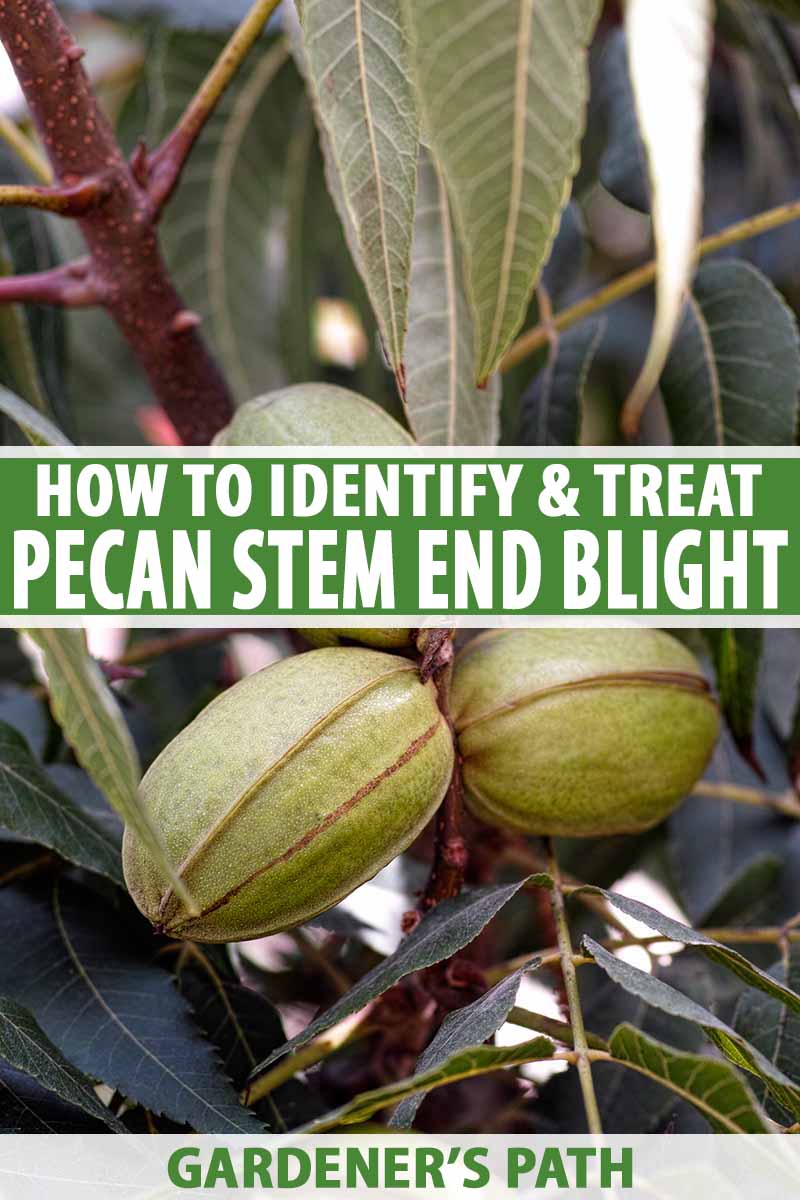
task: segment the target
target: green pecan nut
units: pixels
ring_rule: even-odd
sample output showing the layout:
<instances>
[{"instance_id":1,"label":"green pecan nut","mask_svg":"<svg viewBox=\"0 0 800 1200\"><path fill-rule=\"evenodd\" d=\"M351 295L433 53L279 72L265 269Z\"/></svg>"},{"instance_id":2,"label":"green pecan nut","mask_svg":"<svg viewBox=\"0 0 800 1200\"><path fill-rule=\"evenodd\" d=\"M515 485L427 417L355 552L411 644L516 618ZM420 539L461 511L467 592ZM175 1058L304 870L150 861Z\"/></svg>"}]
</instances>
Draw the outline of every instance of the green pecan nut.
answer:
<instances>
[{"instance_id":1,"label":"green pecan nut","mask_svg":"<svg viewBox=\"0 0 800 1200\"><path fill-rule=\"evenodd\" d=\"M456 659L451 702L470 807L485 822L538 835L595 836L643 831L664 819L704 772L719 734L719 712L695 658L682 644L662 632L647 630L515 630L491 632L470 642Z\"/></svg>"},{"instance_id":2,"label":"green pecan nut","mask_svg":"<svg viewBox=\"0 0 800 1200\"><path fill-rule=\"evenodd\" d=\"M267 394L247 402L238 409L231 424L216 437L215 444L221 446L405 446L413 444L413 439L385 410L359 394L334 385L317 383L296 385Z\"/></svg>"},{"instance_id":3,"label":"green pecan nut","mask_svg":"<svg viewBox=\"0 0 800 1200\"><path fill-rule=\"evenodd\" d=\"M153 925L173 937L209 942L226 942L256 938L300 924L340 901L408 847L438 807L448 786L454 755L450 731L438 708L434 688L421 682L414 662L365 649L330 648L291 657L239 682L209 705L160 755L142 781L143 800L200 912L190 916L132 830L126 830L123 853L126 883L136 904Z\"/></svg>"}]
</instances>

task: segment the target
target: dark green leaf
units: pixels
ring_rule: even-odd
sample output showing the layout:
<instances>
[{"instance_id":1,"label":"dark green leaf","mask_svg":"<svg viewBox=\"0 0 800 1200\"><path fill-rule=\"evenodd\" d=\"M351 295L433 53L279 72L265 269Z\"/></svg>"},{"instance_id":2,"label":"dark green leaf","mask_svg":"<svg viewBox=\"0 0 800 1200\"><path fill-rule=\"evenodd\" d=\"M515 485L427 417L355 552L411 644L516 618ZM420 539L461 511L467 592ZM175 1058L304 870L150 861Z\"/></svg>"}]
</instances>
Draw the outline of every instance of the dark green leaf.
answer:
<instances>
[{"instance_id":1,"label":"dark green leaf","mask_svg":"<svg viewBox=\"0 0 800 1200\"><path fill-rule=\"evenodd\" d=\"M800 385L800 351L796 319L770 282L754 267L738 260L706 262L697 273L684 317L661 378L661 388L676 445L782 445L795 443Z\"/></svg>"},{"instance_id":2,"label":"dark green leaf","mask_svg":"<svg viewBox=\"0 0 800 1200\"><path fill-rule=\"evenodd\" d=\"M596 888L586 888L582 890L602 895L616 908L647 926L655 932L664 935L666 941L673 941L697 948L710 960L730 971L747 985L764 992L800 1015L800 995L780 983L750 962L735 950L713 940L706 935L668 917L647 905L617 893Z\"/></svg>"},{"instance_id":3,"label":"dark green leaf","mask_svg":"<svg viewBox=\"0 0 800 1200\"><path fill-rule=\"evenodd\" d=\"M631 1064L651 1078L659 1081L697 1108L715 1132L762 1134L771 1130L749 1088L729 1065L709 1058L687 1054L648 1037L631 1025L620 1025L610 1038L610 1049L615 1058Z\"/></svg>"},{"instance_id":4,"label":"dark green leaf","mask_svg":"<svg viewBox=\"0 0 800 1200\"><path fill-rule=\"evenodd\" d=\"M104 1121L91 1117L81 1109L64 1101L25 1073L14 1070L0 1061L0 1134L103 1134L108 1132L108 1126Z\"/></svg>"},{"instance_id":5,"label":"dark green leaf","mask_svg":"<svg viewBox=\"0 0 800 1200\"><path fill-rule=\"evenodd\" d=\"M51 849L70 862L101 874L117 883L122 884L122 873L118 843L57 788L33 757L24 738L9 725L0 721L0 824L14 834L27 838Z\"/></svg>"},{"instance_id":6,"label":"dark green leaf","mask_svg":"<svg viewBox=\"0 0 800 1200\"><path fill-rule=\"evenodd\" d=\"M769 809L744 805L725 799L702 795L702 783L700 793L686 801L670 818L668 828L670 864L679 890L681 903L696 928L709 925L716 910L725 911L739 923L751 925L787 920L800 908L800 879L795 881L800 854L800 824ZM760 712L755 723L755 745L758 758L767 775L767 787L777 795L789 787L784 750ZM752 787L755 781L752 769L744 763L726 729L721 738L705 778L712 782L725 782ZM748 892L748 873L766 860L779 861L783 867L773 890L768 887L768 866L760 876L763 887L760 898L755 888ZM738 895L745 905L737 915L732 912Z\"/></svg>"},{"instance_id":7,"label":"dark green leaf","mask_svg":"<svg viewBox=\"0 0 800 1200\"><path fill-rule=\"evenodd\" d=\"M707 629L705 633L713 654L718 690L723 712L738 748L745 760L753 764L753 725L760 665L763 648L763 631L759 629Z\"/></svg>"},{"instance_id":8,"label":"dark green leaf","mask_svg":"<svg viewBox=\"0 0 800 1200\"><path fill-rule=\"evenodd\" d=\"M800 1017L773 999L748 990L742 995L733 1019L734 1028L778 1068L792 1079L800 1080ZM771 974L795 990L800 989L800 947L793 945L787 964L779 963L772 968ZM767 1101L767 1111L777 1120L785 1121L785 1111L776 1108L766 1095L761 1099Z\"/></svg>"},{"instance_id":9,"label":"dark green leaf","mask_svg":"<svg viewBox=\"0 0 800 1200\"><path fill-rule=\"evenodd\" d=\"M123 1128L97 1098L91 1082L71 1065L53 1044L28 1011L12 1001L0 996L0 1057L5 1063L35 1080L64 1101L79 1108L116 1132L124 1132ZM2 1079L0 1075L0 1098L3 1090Z\"/></svg>"},{"instance_id":10,"label":"dark green leaf","mask_svg":"<svg viewBox=\"0 0 800 1200\"><path fill-rule=\"evenodd\" d=\"M592 1066L604 1132L616 1134L656 1134L671 1129L678 1133L708 1133L708 1125L696 1110L647 1077L611 1063L598 1062ZM705 1046L705 1036L699 1028L648 1006L644 1001L619 987L598 967L586 964L579 972L580 995L587 1030L608 1040L619 1025L631 1025L650 1038L674 1047L681 1053L698 1054ZM567 1071L555 1076L542 1088L538 1107L543 1119L552 1119L559 1128L575 1133L588 1132L580 1085L575 1071ZM715 1007L716 994L713 968L695 955L678 954L667 964L657 963L653 969L658 977L705 1007Z\"/></svg>"},{"instance_id":11,"label":"dark green leaf","mask_svg":"<svg viewBox=\"0 0 800 1200\"><path fill-rule=\"evenodd\" d=\"M298 1048L368 1004L406 976L450 957L472 941L524 884L522 880L509 885L478 888L441 903L423 917L417 926L400 944L396 952L363 977L349 992L301 1033L274 1051L256 1068L255 1075L261 1072L279 1057Z\"/></svg>"},{"instance_id":12,"label":"dark green leaf","mask_svg":"<svg viewBox=\"0 0 800 1200\"><path fill-rule=\"evenodd\" d=\"M285 1041L283 1025L277 1010L260 993L229 978L223 978L206 958L204 966L196 963L182 969L178 976L179 989L189 1002L198 1025L220 1053L224 1070L238 1090L242 1088L256 1063ZM256 1106L257 1116L276 1132L282 1132L316 1116L320 1106L312 1100L308 1087L293 1079Z\"/></svg>"},{"instance_id":13,"label":"dark green leaf","mask_svg":"<svg viewBox=\"0 0 800 1200\"><path fill-rule=\"evenodd\" d=\"M703 924L713 926L740 925L746 923L753 913L763 908L765 898L773 894L783 865L780 859L772 855L764 855L754 859L739 875L732 879L710 910L704 915Z\"/></svg>"},{"instance_id":14,"label":"dark green leaf","mask_svg":"<svg viewBox=\"0 0 800 1200\"><path fill-rule=\"evenodd\" d=\"M800 1118L800 1085L795 1083L733 1029L718 1018L713 1013L654 976L638 969L607 951L591 938L584 938L585 950L613 981L649 1005L700 1027L729 1061L760 1078L775 1098L795 1115L795 1119Z\"/></svg>"},{"instance_id":15,"label":"dark green leaf","mask_svg":"<svg viewBox=\"0 0 800 1200\"><path fill-rule=\"evenodd\" d=\"M609 36L603 50L598 86L598 100L604 111L607 128L607 144L600 163L599 178L606 190L623 204L642 213L650 213L650 188L646 152L640 135L634 95L630 77L625 31L618 29Z\"/></svg>"},{"instance_id":16,"label":"dark green leaf","mask_svg":"<svg viewBox=\"0 0 800 1200\"><path fill-rule=\"evenodd\" d=\"M111 808L103 795L85 771L73 765L61 763L56 763L46 767L47 775L61 793L66 794L84 813L88 815L95 825L101 828L116 846L121 846L124 824L118 814Z\"/></svg>"},{"instance_id":17,"label":"dark green leaf","mask_svg":"<svg viewBox=\"0 0 800 1200\"><path fill-rule=\"evenodd\" d=\"M558 337L547 366L536 377L521 401L521 444L526 445L575 445L580 442L582 413L586 381L605 329L605 321L582 323Z\"/></svg>"},{"instance_id":18,"label":"dark green leaf","mask_svg":"<svg viewBox=\"0 0 800 1200\"><path fill-rule=\"evenodd\" d=\"M505 1023L512 1008L515 1004L522 976L538 965L535 961L502 980L489 991L472 1003L448 1015L427 1048L417 1062L414 1075L425 1075L461 1051L485 1043ZM424 1092L418 1092L402 1101L391 1118L390 1125L405 1128L411 1127L424 1096Z\"/></svg>"},{"instance_id":19,"label":"dark green leaf","mask_svg":"<svg viewBox=\"0 0 800 1200\"><path fill-rule=\"evenodd\" d=\"M342 1125L359 1124L381 1110L405 1099L454 1082L501 1069L550 1058L555 1050L554 1044L546 1038L540 1037L511 1047L502 1048L480 1045L460 1050L449 1057L437 1067L379 1089L364 1093L346 1105L308 1124L302 1132L321 1133Z\"/></svg>"},{"instance_id":20,"label":"dark green leaf","mask_svg":"<svg viewBox=\"0 0 800 1200\"><path fill-rule=\"evenodd\" d=\"M581 210L577 202L572 200L564 210L550 257L542 272L542 284L554 308L562 305L578 283L587 258L587 230Z\"/></svg>"},{"instance_id":21,"label":"dark green leaf","mask_svg":"<svg viewBox=\"0 0 800 1200\"><path fill-rule=\"evenodd\" d=\"M41 700L26 689L0 684L0 720L16 729L26 740L36 758L42 758L49 737L50 723L45 704Z\"/></svg>"},{"instance_id":22,"label":"dark green leaf","mask_svg":"<svg viewBox=\"0 0 800 1200\"><path fill-rule=\"evenodd\" d=\"M39 628L27 632L43 652L43 662L48 678L51 709L79 761L115 809L140 837L192 912L193 903L184 883L178 876L164 847L160 834L153 826L139 794L140 769L137 752L115 696L96 661L89 655L84 630Z\"/></svg>"},{"instance_id":23,"label":"dark green leaf","mask_svg":"<svg viewBox=\"0 0 800 1200\"><path fill-rule=\"evenodd\" d=\"M0 990L28 1008L60 1051L84 1073L111 1086L148 1109L205 1133L257 1133L261 1127L251 1112L242 1108L209 1043L198 1034L186 1003L171 980L133 940L121 918L99 904L92 894L63 881L50 891L7 888L0 891L0 942L25 947L24 955L4 957L0 965Z\"/></svg>"}]
</instances>

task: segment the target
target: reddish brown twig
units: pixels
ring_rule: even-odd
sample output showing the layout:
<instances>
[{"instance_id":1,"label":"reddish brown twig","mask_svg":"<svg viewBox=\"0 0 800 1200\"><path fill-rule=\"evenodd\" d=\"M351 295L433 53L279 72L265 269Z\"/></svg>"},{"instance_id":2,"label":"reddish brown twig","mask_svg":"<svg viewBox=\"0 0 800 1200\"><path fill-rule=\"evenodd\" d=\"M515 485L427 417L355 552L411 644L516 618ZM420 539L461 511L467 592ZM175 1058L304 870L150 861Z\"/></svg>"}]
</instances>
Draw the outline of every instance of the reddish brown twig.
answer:
<instances>
[{"instance_id":1,"label":"reddish brown twig","mask_svg":"<svg viewBox=\"0 0 800 1200\"><path fill-rule=\"evenodd\" d=\"M102 176L85 178L73 186L53 187L43 187L24 185L0 185L0 206L29 207L67 217L79 217L98 207L109 196L109 181Z\"/></svg>"},{"instance_id":2,"label":"reddish brown twig","mask_svg":"<svg viewBox=\"0 0 800 1200\"><path fill-rule=\"evenodd\" d=\"M98 103L81 61L83 56L51 0L0 0L0 37L7 50L54 171L55 183L51 196L59 195L68 207L81 195L87 207L76 217L89 251L89 265L81 289L73 289L67 276L48 273L44 280L8 280L0 300L29 300L61 304L101 302L126 337L184 443L205 444L228 422L233 409L227 385L169 277L158 245L151 195L123 156L109 124Z\"/></svg>"},{"instance_id":3,"label":"reddish brown twig","mask_svg":"<svg viewBox=\"0 0 800 1200\"><path fill-rule=\"evenodd\" d=\"M147 160L148 185L153 218L157 219L178 185L185 165L197 140L220 100L235 76L242 62L261 35L269 18L281 0L255 0L249 12L232 36L224 50L174 130ZM141 165L143 149L139 149L139 160Z\"/></svg>"},{"instance_id":4,"label":"reddish brown twig","mask_svg":"<svg viewBox=\"0 0 800 1200\"><path fill-rule=\"evenodd\" d=\"M462 771L455 730L450 713L450 688L452 672L453 650L451 631L433 630L422 633L419 644L422 656L421 671L423 678L433 677L437 690L439 708L450 729L455 751L454 765L448 790L437 814L433 865L427 885L419 903L419 911L424 912L446 899L458 895L463 885L467 861L467 849L462 833L463 795Z\"/></svg>"},{"instance_id":5,"label":"reddish brown twig","mask_svg":"<svg viewBox=\"0 0 800 1200\"><path fill-rule=\"evenodd\" d=\"M0 278L0 304L19 303L33 303L75 308L92 306L99 303L100 295L93 280L88 278L88 265L77 262L71 264L28 275L7 276Z\"/></svg>"}]
</instances>

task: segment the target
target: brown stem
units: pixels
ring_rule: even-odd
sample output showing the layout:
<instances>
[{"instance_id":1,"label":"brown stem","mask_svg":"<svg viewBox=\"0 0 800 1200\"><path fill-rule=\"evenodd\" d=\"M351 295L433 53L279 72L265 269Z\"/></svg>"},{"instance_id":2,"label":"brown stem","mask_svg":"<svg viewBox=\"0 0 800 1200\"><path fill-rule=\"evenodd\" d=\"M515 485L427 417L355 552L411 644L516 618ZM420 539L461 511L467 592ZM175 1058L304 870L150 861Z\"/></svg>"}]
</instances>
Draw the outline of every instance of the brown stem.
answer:
<instances>
[{"instance_id":1,"label":"brown stem","mask_svg":"<svg viewBox=\"0 0 800 1200\"><path fill-rule=\"evenodd\" d=\"M179 183L184 166L201 132L250 51L262 33L269 19L281 0L256 0L251 9L235 32L176 127L149 159L150 182L149 189L154 217L158 217Z\"/></svg>"},{"instance_id":2,"label":"brown stem","mask_svg":"<svg viewBox=\"0 0 800 1200\"><path fill-rule=\"evenodd\" d=\"M454 747L454 765L447 792L437 814L433 865L428 882L418 907L423 912L434 907L443 900L454 897L459 894L463 885L467 861L467 848L461 831L463 810L463 789L462 768L454 725L450 713L450 689L452 673L453 649L451 631L434 630L423 633L421 641L423 679L429 671L436 685L439 708L450 729Z\"/></svg>"},{"instance_id":3,"label":"brown stem","mask_svg":"<svg viewBox=\"0 0 800 1200\"><path fill-rule=\"evenodd\" d=\"M93 306L99 302L100 297L94 281L87 277L87 268L80 262L29 275L7 276L0 278L0 304L32 303L74 308Z\"/></svg>"},{"instance_id":4,"label":"brown stem","mask_svg":"<svg viewBox=\"0 0 800 1200\"><path fill-rule=\"evenodd\" d=\"M157 238L150 197L123 156L81 63L82 54L51 0L0 0L0 37L7 50L53 170L56 190L77 188L101 177L108 191L106 199L77 218L91 258L87 282L118 325L147 374L153 388L185 444L206 444L230 419L233 404L226 384L194 323L186 320L186 311L163 262Z\"/></svg>"},{"instance_id":5,"label":"brown stem","mask_svg":"<svg viewBox=\"0 0 800 1200\"><path fill-rule=\"evenodd\" d=\"M223 641L239 632L235 629L199 629L187 631L179 631L134 643L117 660L117 665L129 667L150 661L172 653L189 650Z\"/></svg>"},{"instance_id":6,"label":"brown stem","mask_svg":"<svg viewBox=\"0 0 800 1200\"><path fill-rule=\"evenodd\" d=\"M41 187L26 185L0 185L0 207L28 207L67 217L78 217L83 215L102 204L109 194L108 182L101 177L84 179L72 187Z\"/></svg>"}]
</instances>

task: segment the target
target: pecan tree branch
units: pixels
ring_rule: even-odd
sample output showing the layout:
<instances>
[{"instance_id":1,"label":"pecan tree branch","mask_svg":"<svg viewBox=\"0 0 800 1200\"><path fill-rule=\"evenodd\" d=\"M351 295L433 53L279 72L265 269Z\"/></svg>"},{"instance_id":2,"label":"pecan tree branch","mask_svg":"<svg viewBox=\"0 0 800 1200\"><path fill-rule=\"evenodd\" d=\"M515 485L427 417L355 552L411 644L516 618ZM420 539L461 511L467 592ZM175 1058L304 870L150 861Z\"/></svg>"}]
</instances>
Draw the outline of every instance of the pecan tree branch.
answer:
<instances>
[{"instance_id":1,"label":"pecan tree branch","mask_svg":"<svg viewBox=\"0 0 800 1200\"><path fill-rule=\"evenodd\" d=\"M108 181L89 177L72 186L58 187L40 187L25 185L0 185L0 206L5 207L15 206L32 208L68 217L78 217L84 215L101 204L109 195Z\"/></svg>"},{"instance_id":2,"label":"pecan tree branch","mask_svg":"<svg viewBox=\"0 0 800 1200\"><path fill-rule=\"evenodd\" d=\"M118 145L110 125L98 103L81 61L82 54L51 0L0 0L0 37L7 50L54 172L56 189L71 189L102 177L108 187L108 198L76 219L89 251L90 265L87 280L128 341L184 443L205 444L228 422L233 411L230 393L193 320L187 320L186 309L171 280L161 254L147 190L140 184Z\"/></svg>"},{"instance_id":3,"label":"pecan tree branch","mask_svg":"<svg viewBox=\"0 0 800 1200\"><path fill-rule=\"evenodd\" d=\"M419 903L419 911L424 912L444 900L457 896L463 885L467 861L466 845L462 833L463 799L462 768L455 731L450 711L450 692L453 656L452 632L448 630L431 630L423 634L418 644L422 652L421 673L423 680L433 677L437 690L439 708L450 730L455 752L453 769L447 792L437 814L433 865L427 885Z\"/></svg>"},{"instance_id":4,"label":"pecan tree branch","mask_svg":"<svg viewBox=\"0 0 800 1200\"><path fill-rule=\"evenodd\" d=\"M7 276L0 278L0 304L31 303L73 308L87 307L97 305L101 298L95 286L87 276L83 264L79 262L28 275Z\"/></svg>"},{"instance_id":5,"label":"pecan tree branch","mask_svg":"<svg viewBox=\"0 0 800 1200\"><path fill-rule=\"evenodd\" d=\"M261 35L270 17L281 0L256 0L251 9L235 32L174 130L150 157L149 164L150 179L149 190L154 217L159 215L177 187L185 164L198 138L245 59Z\"/></svg>"}]
</instances>

